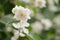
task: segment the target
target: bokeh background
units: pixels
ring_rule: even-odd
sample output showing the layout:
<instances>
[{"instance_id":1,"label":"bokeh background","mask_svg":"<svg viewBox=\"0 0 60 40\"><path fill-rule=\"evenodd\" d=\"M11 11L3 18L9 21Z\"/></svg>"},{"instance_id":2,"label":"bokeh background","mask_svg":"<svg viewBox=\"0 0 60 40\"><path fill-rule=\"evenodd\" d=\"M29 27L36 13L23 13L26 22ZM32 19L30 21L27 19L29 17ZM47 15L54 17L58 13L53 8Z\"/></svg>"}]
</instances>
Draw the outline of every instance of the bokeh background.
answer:
<instances>
[{"instance_id":1,"label":"bokeh background","mask_svg":"<svg viewBox=\"0 0 60 40\"><path fill-rule=\"evenodd\" d=\"M34 6L34 1L36 0L30 0L30 2L27 1L29 0L22 1L24 0L0 0L0 40L11 40L12 35L13 37L13 32L12 32L14 28L12 27L12 23L17 21L12 19L14 18L13 17L12 8L14 8L16 5L25 7L31 9L32 13L31 14L31 19L27 21L30 23L30 27L28 28L30 32L30 33L32 36L32 37L31 39L28 35L28 38L24 37L23 38L21 37L20 36L18 40L60 40L60 0L46 0L46 7L41 8L37 7ZM32 33L33 31L33 35Z\"/></svg>"}]
</instances>

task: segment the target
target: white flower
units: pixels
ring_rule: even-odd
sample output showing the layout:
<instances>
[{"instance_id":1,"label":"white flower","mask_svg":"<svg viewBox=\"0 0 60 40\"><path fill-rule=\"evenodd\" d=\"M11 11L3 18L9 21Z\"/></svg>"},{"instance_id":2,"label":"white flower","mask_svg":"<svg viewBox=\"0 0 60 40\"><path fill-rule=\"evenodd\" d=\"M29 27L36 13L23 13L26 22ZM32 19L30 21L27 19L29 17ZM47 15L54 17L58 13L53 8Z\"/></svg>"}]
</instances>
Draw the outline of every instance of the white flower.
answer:
<instances>
[{"instance_id":1,"label":"white flower","mask_svg":"<svg viewBox=\"0 0 60 40\"><path fill-rule=\"evenodd\" d=\"M56 25L60 26L60 15L57 15L53 20Z\"/></svg>"},{"instance_id":2,"label":"white flower","mask_svg":"<svg viewBox=\"0 0 60 40\"><path fill-rule=\"evenodd\" d=\"M24 30L22 29L21 28L19 32L19 30L14 30L14 36L13 37L17 39L18 39L19 36L24 37L25 37Z\"/></svg>"},{"instance_id":3,"label":"white flower","mask_svg":"<svg viewBox=\"0 0 60 40\"><path fill-rule=\"evenodd\" d=\"M13 23L13 25L12 23L13 27L19 29L20 27L20 23Z\"/></svg>"},{"instance_id":4,"label":"white flower","mask_svg":"<svg viewBox=\"0 0 60 40\"><path fill-rule=\"evenodd\" d=\"M14 36L14 37L18 38L19 36L19 31L17 30L13 30Z\"/></svg>"},{"instance_id":5,"label":"white flower","mask_svg":"<svg viewBox=\"0 0 60 40\"><path fill-rule=\"evenodd\" d=\"M6 26L6 30L7 32L11 32L12 31L12 27L7 25Z\"/></svg>"},{"instance_id":6,"label":"white flower","mask_svg":"<svg viewBox=\"0 0 60 40\"><path fill-rule=\"evenodd\" d=\"M50 30L48 29L52 27L52 22L48 19L41 19L42 25L43 23L45 27L43 27L47 30Z\"/></svg>"},{"instance_id":7,"label":"white flower","mask_svg":"<svg viewBox=\"0 0 60 40\"><path fill-rule=\"evenodd\" d=\"M17 40L19 37L19 31L17 30L13 30L14 36L10 39L13 40Z\"/></svg>"},{"instance_id":8,"label":"white flower","mask_svg":"<svg viewBox=\"0 0 60 40\"><path fill-rule=\"evenodd\" d=\"M27 35L29 33L28 29L24 28L23 27L20 31L19 35L22 37L26 37L25 36L26 33ZM25 33L25 34L24 34L24 33Z\"/></svg>"},{"instance_id":9,"label":"white flower","mask_svg":"<svg viewBox=\"0 0 60 40\"><path fill-rule=\"evenodd\" d=\"M44 16L39 13L37 13L35 17L36 19L41 20Z\"/></svg>"},{"instance_id":10,"label":"white flower","mask_svg":"<svg viewBox=\"0 0 60 40\"><path fill-rule=\"evenodd\" d=\"M53 5L51 5L48 7L50 11L54 12L58 11L57 7Z\"/></svg>"},{"instance_id":11,"label":"white flower","mask_svg":"<svg viewBox=\"0 0 60 40\"><path fill-rule=\"evenodd\" d=\"M31 0L20 0L21 2L30 3Z\"/></svg>"},{"instance_id":12,"label":"white flower","mask_svg":"<svg viewBox=\"0 0 60 40\"><path fill-rule=\"evenodd\" d=\"M27 34L29 33L28 29L24 28L23 27L23 32Z\"/></svg>"},{"instance_id":13,"label":"white flower","mask_svg":"<svg viewBox=\"0 0 60 40\"><path fill-rule=\"evenodd\" d=\"M57 12L58 10L56 6L55 7L55 0L47 0L47 1L49 5L48 4L48 9L52 12ZM57 3L58 0L56 0Z\"/></svg>"},{"instance_id":14,"label":"white flower","mask_svg":"<svg viewBox=\"0 0 60 40\"><path fill-rule=\"evenodd\" d=\"M40 7L41 8L46 7L46 1L44 0L35 0L35 3L36 7Z\"/></svg>"},{"instance_id":15,"label":"white flower","mask_svg":"<svg viewBox=\"0 0 60 40\"><path fill-rule=\"evenodd\" d=\"M17 40L14 36L10 39L13 40Z\"/></svg>"},{"instance_id":16,"label":"white flower","mask_svg":"<svg viewBox=\"0 0 60 40\"><path fill-rule=\"evenodd\" d=\"M28 24L27 20L30 19L30 15L31 11L27 8L21 7L23 6L17 6L16 4L16 7L12 9L13 15L14 13L14 17L17 21L18 20L20 21L18 23L14 23L12 24L14 28L18 29L19 30L14 30L14 37L12 39L14 40L15 37L17 39L19 36L24 37L26 33L27 35L29 33L28 29L25 28L28 27L29 27L29 22Z\"/></svg>"},{"instance_id":17,"label":"white flower","mask_svg":"<svg viewBox=\"0 0 60 40\"><path fill-rule=\"evenodd\" d=\"M57 5L59 2L59 0L54 0Z\"/></svg>"},{"instance_id":18,"label":"white flower","mask_svg":"<svg viewBox=\"0 0 60 40\"><path fill-rule=\"evenodd\" d=\"M33 32L35 32L39 34L42 30L43 29L43 25L39 22L37 21L31 25L32 27Z\"/></svg>"},{"instance_id":19,"label":"white flower","mask_svg":"<svg viewBox=\"0 0 60 40\"><path fill-rule=\"evenodd\" d=\"M21 29L20 31L16 30L12 31L14 32L14 36L10 39L12 40L16 40L20 37L18 36L22 37L25 37L25 34L23 32L24 30L21 32L20 33Z\"/></svg>"},{"instance_id":20,"label":"white flower","mask_svg":"<svg viewBox=\"0 0 60 40\"><path fill-rule=\"evenodd\" d=\"M29 23L25 21L20 21L20 25L23 27L29 27Z\"/></svg>"},{"instance_id":21,"label":"white flower","mask_svg":"<svg viewBox=\"0 0 60 40\"><path fill-rule=\"evenodd\" d=\"M12 12L15 14L14 17L16 20L26 20L30 19L30 15L31 11L27 8L25 8L21 6L16 6L16 7L12 9Z\"/></svg>"},{"instance_id":22,"label":"white flower","mask_svg":"<svg viewBox=\"0 0 60 40\"><path fill-rule=\"evenodd\" d=\"M13 14L15 14L16 10L17 12L18 6L16 4L15 8L12 9Z\"/></svg>"},{"instance_id":23,"label":"white flower","mask_svg":"<svg viewBox=\"0 0 60 40\"><path fill-rule=\"evenodd\" d=\"M14 37L19 37L19 34L22 38L23 37L26 35L24 33L28 34L29 33L28 29L26 29L24 25L22 28L18 22L18 25L14 25L17 27L14 27L20 29L18 30L14 30ZM22 25L23 25L23 24L22 23Z\"/></svg>"},{"instance_id":24,"label":"white flower","mask_svg":"<svg viewBox=\"0 0 60 40\"><path fill-rule=\"evenodd\" d=\"M18 34L22 37L25 37L25 34L22 33Z\"/></svg>"},{"instance_id":25,"label":"white flower","mask_svg":"<svg viewBox=\"0 0 60 40\"><path fill-rule=\"evenodd\" d=\"M26 21L22 21L18 23L14 23L12 24L14 28L21 29L22 28L29 27L29 23L25 22Z\"/></svg>"}]
</instances>

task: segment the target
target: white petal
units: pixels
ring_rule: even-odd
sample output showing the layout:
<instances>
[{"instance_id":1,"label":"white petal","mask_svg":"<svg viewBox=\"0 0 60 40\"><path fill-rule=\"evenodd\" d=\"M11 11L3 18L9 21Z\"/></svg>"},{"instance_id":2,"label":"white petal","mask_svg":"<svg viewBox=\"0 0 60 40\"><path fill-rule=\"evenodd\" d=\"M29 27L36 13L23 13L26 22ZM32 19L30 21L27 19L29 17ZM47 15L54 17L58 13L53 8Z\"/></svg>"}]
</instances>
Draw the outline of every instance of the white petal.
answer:
<instances>
[{"instance_id":1,"label":"white petal","mask_svg":"<svg viewBox=\"0 0 60 40\"><path fill-rule=\"evenodd\" d=\"M14 35L19 35L19 31L18 30L14 30Z\"/></svg>"},{"instance_id":2,"label":"white petal","mask_svg":"<svg viewBox=\"0 0 60 40\"><path fill-rule=\"evenodd\" d=\"M20 23L16 23L18 24L14 23L12 24L13 26L14 27L18 29L20 28Z\"/></svg>"},{"instance_id":3,"label":"white petal","mask_svg":"<svg viewBox=\"0 0 60 40\"><path fill-rule=\"evenodd\" d=\"M14 25L12 26L16 28L17 26L15 23L11 24Z\"/></svg>"},{"instance_id":4,"label":"white petal","mask_svg":"<svg viewBox=\"0 0 60 40\"><path fill-rule=\"evenodd\" d=\"M18 40L14 37L12 37L11 40Z\"/></svg>"},{"instance_id":5,"label":"white petal","mask_svg":"<svg viewBox=\"0 0 60 40\"><path fill-rule=\"evenodd\" d=\"M24 33L28 34L29 33L28 29L24 28L23 29Z\"/></svg>"},{"instance_id":6,"label":"white petal","mask_svg":"<svg viewBox=\"0 0 60 40\"><path fill-rule=\"evenodd\" d=\"M25 37L25 34L21 33L20 34L21 37Z\"/></svg>"},{"instance_id":7,"label":"white petal","mask_svg":"<svg viewBox=\"0 0 60 40\"><path fill-rule=\"evenodd\" d=\"M29 23L28 23L25 21L20 21L21 26L28 27L29 27ZM22 24L23 24L23 25L22 26Z\"/></svg>"}]
</instances>

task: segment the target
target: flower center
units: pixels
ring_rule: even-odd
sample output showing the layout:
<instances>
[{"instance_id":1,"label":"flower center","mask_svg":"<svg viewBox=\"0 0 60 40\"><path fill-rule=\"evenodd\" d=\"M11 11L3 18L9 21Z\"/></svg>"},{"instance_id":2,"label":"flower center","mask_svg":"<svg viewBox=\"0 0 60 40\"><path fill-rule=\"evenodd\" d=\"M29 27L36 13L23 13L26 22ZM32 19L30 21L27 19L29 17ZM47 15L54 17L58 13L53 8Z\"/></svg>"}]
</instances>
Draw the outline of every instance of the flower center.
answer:
<instances>
[{"instance_id":1,"label":"flower center","mask_svg":"<svg viewBox=\"0 0 60 40\"><path fill-rule=\"evenodd\" d=\"M23 13L25 12L20 11L19 18L25 19L24 18L27 16Z\"/></svg>"}]
</instances>

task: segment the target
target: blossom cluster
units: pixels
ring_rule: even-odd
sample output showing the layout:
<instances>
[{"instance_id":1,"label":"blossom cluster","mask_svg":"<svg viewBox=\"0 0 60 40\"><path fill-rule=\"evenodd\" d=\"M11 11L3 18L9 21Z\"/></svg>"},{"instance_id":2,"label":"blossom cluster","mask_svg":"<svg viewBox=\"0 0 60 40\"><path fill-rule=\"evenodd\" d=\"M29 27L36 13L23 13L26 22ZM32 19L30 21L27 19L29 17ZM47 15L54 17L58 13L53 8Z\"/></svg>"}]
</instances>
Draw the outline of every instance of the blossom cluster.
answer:
<instances>
[{"instance_id":1,"label":"blossom cluster","mask_svg":"<svg viewBox=\"0 0 60 40\"><path fill-rule=\"evenodd\" d=\"M46 7L46 0L19 0L22 2L29 3L27 4L31 3L32 5L33 6L41 8ZM33 2L33 3L32 4L32 2Z\"/></svg>"},{"instance_id":2,"label":"blossom cluster","mask_svg":"<svg viewBox=\"0 0 60 40\"><path fill-rule=\"evenodd\" d=\"M11 40L17 40L17 39L19 36L24 37L26 33L27 35L29 32L27 28L25 27L29 27L29 23L27 22L29 18L30 20L30 15L31 11L27 8L21 7L23 6L17 6L17 4L12 10L13 15L14 13L14 17L12 17L18 21L20 22L16 23L13 23L13 27L19 30L15 30L14 28L14 35Z\"/></svg>"},{"instance_id":3,"label":"blossom cluster","mask_svg":"<svg viewBox=\"0 0 60 40\"><path fill-rule=\"evenodd\" d=\"M40 7L41 8L46 7L46 1L44 0L35 0L35 5L36 7Z\"/></svg>"}]
</instances>

